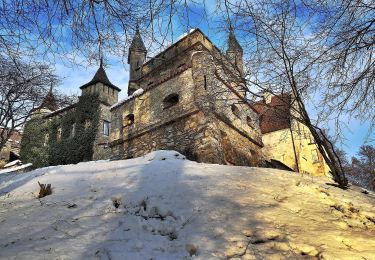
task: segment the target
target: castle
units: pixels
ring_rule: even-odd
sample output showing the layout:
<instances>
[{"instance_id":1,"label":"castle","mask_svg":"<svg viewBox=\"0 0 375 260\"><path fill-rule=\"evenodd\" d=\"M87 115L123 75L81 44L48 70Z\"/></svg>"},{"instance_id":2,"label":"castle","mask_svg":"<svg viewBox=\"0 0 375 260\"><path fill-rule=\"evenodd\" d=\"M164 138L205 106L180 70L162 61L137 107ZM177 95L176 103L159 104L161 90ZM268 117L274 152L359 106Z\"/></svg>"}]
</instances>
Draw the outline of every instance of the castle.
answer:
<instances>
[{"instance_id":1,"label":"castle","mask_svg":"<svg viewBox=\"0 0 375 260\"><path fill-rule=\"evenodd\" d=\"M62 109L53 111L46 109L29 121L34 123L34 128L25 126L23 146L26 152L20 154L30 160L39 160L37 152L29 154L33 150L45 152L45 164L73 163L85 160L112 159L125 159L140 156L154 150L166 149L179 151L190 159L200 162L250 166L257 166L264 158L272 160L274 153L264 156L265 143L262 139L261 119L264 112L260 103L250 103L245 101L246 93L244 85L238 79L243 75L243 50L232 32L229 33L227 50L225 55L198 29L193 30L153 58L146 60L147 52L140 33L137 28L128 53L128 63L130 67L128 90L128 96L125 100L117 101L120 88L110 83L102 64L91 81L81 86L82 94L78 103ZM301 171L299 165L286 165L294 170ZM91 99L94 95L98 101L95 106ZM285 128L293 128L288 123ZM266 141L268 148L274 149ZM80 150L75 155L73 149ZM294 159L297 154L294 148ZM92 115L93 110L97 116Z\"/></svg>"}]
</instances>

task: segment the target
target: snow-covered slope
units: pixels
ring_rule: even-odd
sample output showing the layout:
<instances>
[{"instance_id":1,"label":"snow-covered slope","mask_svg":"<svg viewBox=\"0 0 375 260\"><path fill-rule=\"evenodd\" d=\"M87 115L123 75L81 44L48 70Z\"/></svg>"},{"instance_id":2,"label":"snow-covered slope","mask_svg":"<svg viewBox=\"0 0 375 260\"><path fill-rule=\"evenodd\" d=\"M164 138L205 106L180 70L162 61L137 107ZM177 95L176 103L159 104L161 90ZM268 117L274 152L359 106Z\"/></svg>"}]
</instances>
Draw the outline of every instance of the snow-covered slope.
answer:
<instances>
[{"instance_id":1,"label":"snow-covered slope","mask_svg":"<svg viewBox=\"0 0 375 260\"><path fill-rule=\"evenodd\" d=\"M300 176L293 173L270 169L201 164L189 161L175 151L159 151L140 158L123 161L100 161L45 168L22 174L0 174L0 258L5 259L191 259L224 259L228 258L257 259L296 259L314 257L325 259L375 259L375 193L363 194L359 188L353 187L345 191L328 184L328 179ZM39 191L38 182L52 184L53 194L39 200L36 197Z\"/></svg>"}]
</instances>

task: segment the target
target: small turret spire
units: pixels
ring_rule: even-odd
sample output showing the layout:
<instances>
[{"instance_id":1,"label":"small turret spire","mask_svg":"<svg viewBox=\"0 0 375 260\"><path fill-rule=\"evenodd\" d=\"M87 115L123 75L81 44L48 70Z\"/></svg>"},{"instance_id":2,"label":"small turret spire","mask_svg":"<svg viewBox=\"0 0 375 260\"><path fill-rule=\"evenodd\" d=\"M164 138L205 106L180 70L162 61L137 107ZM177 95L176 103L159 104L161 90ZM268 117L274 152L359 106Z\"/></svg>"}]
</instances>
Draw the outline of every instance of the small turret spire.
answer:
<instances>
[{"instance_id":1,"label":"small turret spire","mask_svg":"<svg viewBox=\"0 0 375 260\"><path fill-rule=\"evenodd\" d=\"M128 57L128 64L130 65L129 82L128 91L128 95L130 95L136 90L140 87L134 82L142 76L142 69L141 69L143 65L146 60L147 50L145 46L140 33L138 24L137 23L135 33L129 48Z\"/></svg>"}]
</instances>

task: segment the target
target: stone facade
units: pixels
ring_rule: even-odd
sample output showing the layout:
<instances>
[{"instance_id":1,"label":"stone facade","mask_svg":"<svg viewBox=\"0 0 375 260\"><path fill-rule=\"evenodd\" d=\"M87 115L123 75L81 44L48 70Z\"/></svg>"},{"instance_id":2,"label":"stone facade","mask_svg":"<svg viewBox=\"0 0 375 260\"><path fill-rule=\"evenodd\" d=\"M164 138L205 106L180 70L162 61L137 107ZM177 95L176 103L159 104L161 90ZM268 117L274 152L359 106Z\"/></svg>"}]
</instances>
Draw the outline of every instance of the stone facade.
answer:
<instances>
[{"instance_id":1,"label":"stone facade","mask_svg":"<svg viewBox=\"0 0 375 260\"><path fill-rule=\"evenodd\" d=\"M237 67L228 60L210 41L200 30L196 30L139 67L136 74L132 74L131 80L132 90L129 94L142 88L141 94L132 96L125 101L114 105L111 110L112 114L111 134L110 138L113 158L129 158L142 155L154 150L163 149L172 149L180 152L190 158L200 162L243 165L257 165L260 158L262 144L258 112L249 104L243 102L243 93L241 87L234 84L235 80L230 76L239 73ZM133 71L132 64L136 64L135 59L130 59L130 70ZM138 47L143 44L133 44Z\"/></svg>"},{"instance_id":2,"label":"stone facade","mask_svg":"<svg viewBox=\"0 0 375 260\"><path fill-rule=\"evenodd\" d=\"M147 52L138 29L129 49L128 62L130 66L128 97L118 103L119 88L110 82L101 63L100 67L92 80L81 87L83 95L98 94L100 100L98 129L93 146L93 160L106 159L125 159L141 156L155 150L176 150L190 158L199 162L249 166L258 166L263 159L276 159L295 170L320 175L327 175L328 168L312 141L306 127L290 119L290 106L280 112L287 117L265 113L263 104L245 102L246 90L240 83L243 75L243 52L232 31L229 35L227 52L223 54L200 30L196 29L151 59L146 62ZM74 106L52 112L48 110L44 116L47 121L75 110ZM272 103L273 97L267 95L266 100Z\"/></svg>"}]
</instances>

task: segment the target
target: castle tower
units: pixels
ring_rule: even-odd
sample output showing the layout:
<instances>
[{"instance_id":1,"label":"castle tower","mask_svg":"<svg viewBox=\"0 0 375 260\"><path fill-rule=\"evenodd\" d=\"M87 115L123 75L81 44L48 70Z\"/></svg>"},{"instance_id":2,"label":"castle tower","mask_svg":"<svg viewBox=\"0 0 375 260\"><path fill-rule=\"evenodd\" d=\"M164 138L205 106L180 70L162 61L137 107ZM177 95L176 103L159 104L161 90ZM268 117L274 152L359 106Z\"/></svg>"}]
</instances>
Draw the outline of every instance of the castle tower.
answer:
<instances>
[{"instance_id":1,"label":"castle tower","mask_svg":"<svg viewBox=\"0 0 375 260\"><path fill-rule=\"evenodd\" d=\"M81 86L80 88L82 91L82 95L98 93L99 95L100 100L110 105L112 105L118 102L118 95L121 90L121 89L111 83L107 76L103 66L103 62L101 58L100 66L96 73L91 81Z\"/></svg>"},{"instance_id":2,"label":"castle tower","mask_svg":"<svg viewBox=\"0 0 375 260\"><path fill-rule=\"evenodd\" d=\"M142 66L146 59L147 50L146 49L140 34L138 26L137 27L137 28L129 49L128 56L128 63L130 66L129 84L128 87L128 95L130 95L136 90L140 87L136 85L134 81L138 79L142 76Z\"/></svg>"},{"instance_id":3,"label":"castle tower","mask_svg":"<svg viewBox=\"0 0 375 260\"><path fill-rule=\"evenodd\" d=\"M232 64L236 66L241 74L242 76L243 74L243 50L241 46L238 42L234 34L232 29L231 29L229 34L228 43L228 48L226 52L227 57L231 62Z\"/></svg>"}]
</instances>

